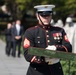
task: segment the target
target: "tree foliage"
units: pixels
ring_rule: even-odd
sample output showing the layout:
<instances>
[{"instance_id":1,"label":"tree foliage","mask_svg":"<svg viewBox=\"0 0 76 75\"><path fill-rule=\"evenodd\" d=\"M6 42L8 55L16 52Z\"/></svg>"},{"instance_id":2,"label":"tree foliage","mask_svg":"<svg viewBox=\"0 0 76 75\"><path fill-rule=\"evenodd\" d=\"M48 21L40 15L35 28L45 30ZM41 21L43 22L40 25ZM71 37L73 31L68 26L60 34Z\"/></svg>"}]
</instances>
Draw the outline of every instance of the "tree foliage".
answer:
<instances>
[{"instance_id":1,"label":"tree foliage","mask_svg":"<svg viewBox=\"0 0 76 75\"><path fill-rule=\"evenodd\" d=\"M34 13L34 8L33 8L35 5L41 5L41 4L54 4L57 7L55 8L56 15L55 15L56 16L55 18L58 19L60 18L64 20L67 16L71 15L72 17L75 14L76 11L76 0L48 0L46 1L46 0L5 0L5 1L9 5L10 10L13 10L11 8L14 8L14 10L13 11L16 11L17 10L16 14L21 14L22 17L22 13L28 12L28 11L31 12L33 14ZM18 11L18 10L20 10ZM11 6L11 7L10 6ZM16 6L16 7L15 6ZM15 7L15 8L14 7ZM18 17L18 16L17 17Z\"/></svg>"}]
</instances>

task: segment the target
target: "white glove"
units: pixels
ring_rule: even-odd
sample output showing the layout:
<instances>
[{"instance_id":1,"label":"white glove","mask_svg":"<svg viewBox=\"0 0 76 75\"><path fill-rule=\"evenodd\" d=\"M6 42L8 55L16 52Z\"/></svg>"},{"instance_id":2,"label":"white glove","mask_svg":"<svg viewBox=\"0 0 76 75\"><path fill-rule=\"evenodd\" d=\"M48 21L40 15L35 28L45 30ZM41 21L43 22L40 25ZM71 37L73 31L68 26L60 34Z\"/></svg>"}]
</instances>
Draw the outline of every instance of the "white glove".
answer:
<instances>
[{"instance_id":1,"label":"white glove","mask_svg":"<svg viewBox=\"0 0 76 75\"><path fill-rule=\"evenodd\" d=\"M46 49L50 50L54 50L55 51L56 50L56 46L52 45L50 46L49 44L48 47Z\"/></svg>"}]
</instances>

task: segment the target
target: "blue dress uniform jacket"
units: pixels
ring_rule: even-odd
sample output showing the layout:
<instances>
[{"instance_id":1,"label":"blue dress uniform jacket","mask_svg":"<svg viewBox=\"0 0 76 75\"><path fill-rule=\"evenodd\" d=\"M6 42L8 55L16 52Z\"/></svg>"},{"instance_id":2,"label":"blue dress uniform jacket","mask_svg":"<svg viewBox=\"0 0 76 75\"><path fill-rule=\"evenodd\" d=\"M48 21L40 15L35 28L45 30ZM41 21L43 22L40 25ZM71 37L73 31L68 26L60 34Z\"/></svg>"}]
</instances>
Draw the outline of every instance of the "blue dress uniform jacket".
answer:
<instances>
[{"instance_id":1,"label":"blue dress uniform jacket","mask_svg":"<svg viewBox=\"0 0 76 75\"><path fill-rule=\"evenodd\" d=\"M57 49L57 50L62 51L64 51L71 52L72 48L71 44L69 42L65 32L62 28L50 26L46 27L39 25L36 26L28 29L27 29L25 33L23 42L25 42L26 37L30 42L30 46L41 48L45 48L49 45L55 45ZM26 48L23 44L24 52L24 56L27 61L30 62L30 65L27 72L27 75L63 75L62 67L61 66L60 62L57 63L52 65L50 64L49 66L48 63L45 62L45 57L41 57L37 56L36 57L37 60L41 61L41 63L33 62L31 62L35 56L28 54L28 48Z\"/></svg>"}]
</instances>

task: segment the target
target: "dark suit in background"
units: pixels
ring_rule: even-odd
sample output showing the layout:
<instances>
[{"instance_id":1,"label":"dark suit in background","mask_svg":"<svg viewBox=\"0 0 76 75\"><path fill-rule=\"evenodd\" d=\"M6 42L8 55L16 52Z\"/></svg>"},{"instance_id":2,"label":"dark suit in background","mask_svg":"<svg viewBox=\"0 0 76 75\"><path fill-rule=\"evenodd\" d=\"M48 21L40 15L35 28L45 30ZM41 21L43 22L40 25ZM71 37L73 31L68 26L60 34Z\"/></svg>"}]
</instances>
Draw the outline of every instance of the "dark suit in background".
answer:
<instances>
[{"instance_id":1,"label":"dark suit in background","mask_svg":"<svg viewBox=\"0 0 76 75\"><path fill-rule=\"evenodd\" d=\"M6 44L5 51L6 55L8 55L9 57L11 50L11 46L12 42L11 37L11 27L12 27L11 23L8 23L7 25L7 29L5 29L5 36Z\"/></svg>"},{"instance_id":2,"label":"dark suit in background","mask_svg":"<svg viewBox=\"0 0 76 75\"><path fill-rule=\"evenodd\" d=\"M16 22L16 26L15 24L12 28L12 35L13 47L12 56L15 57L16 55L16 47L18 47L18 57L20 57L21 52L20 48L21 50L21 45L23 32L23 27L19 24L17 24L21 22L18 20ZM19 25L19 28L16 27ZM18 32L18 30L19 30L19 31Z\"/></svg>"}]
</instances>

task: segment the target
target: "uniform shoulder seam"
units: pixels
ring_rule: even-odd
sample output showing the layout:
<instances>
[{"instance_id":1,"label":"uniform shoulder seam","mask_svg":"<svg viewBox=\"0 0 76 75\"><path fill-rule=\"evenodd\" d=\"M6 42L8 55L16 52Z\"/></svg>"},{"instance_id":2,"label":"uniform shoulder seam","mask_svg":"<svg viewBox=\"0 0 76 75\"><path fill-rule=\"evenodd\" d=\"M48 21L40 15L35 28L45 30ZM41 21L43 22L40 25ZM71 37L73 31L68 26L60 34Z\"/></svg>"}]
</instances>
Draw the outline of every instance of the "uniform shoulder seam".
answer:
<instances>
[{"instance_id":1,"label":"uniform shoulder seam","mask_svg":"<svg viewBox=\"0 0 76 75\"><path fill-rule=\"evenodd\" d=\"M38 26L33 26L35 27L31 27L26 30L32 30L38 28Z\"/></svg>"}]
</instances>

